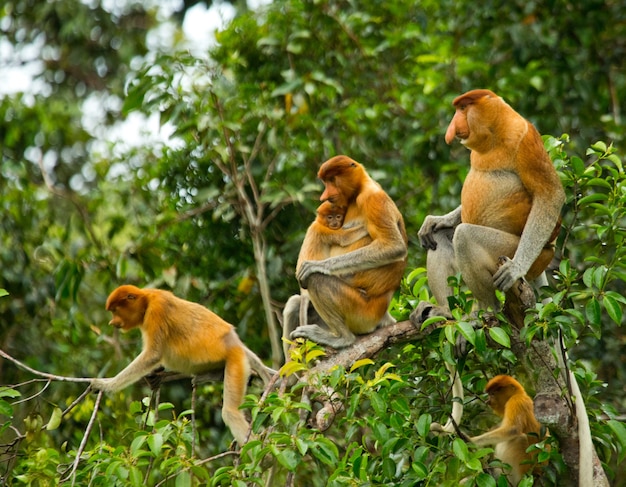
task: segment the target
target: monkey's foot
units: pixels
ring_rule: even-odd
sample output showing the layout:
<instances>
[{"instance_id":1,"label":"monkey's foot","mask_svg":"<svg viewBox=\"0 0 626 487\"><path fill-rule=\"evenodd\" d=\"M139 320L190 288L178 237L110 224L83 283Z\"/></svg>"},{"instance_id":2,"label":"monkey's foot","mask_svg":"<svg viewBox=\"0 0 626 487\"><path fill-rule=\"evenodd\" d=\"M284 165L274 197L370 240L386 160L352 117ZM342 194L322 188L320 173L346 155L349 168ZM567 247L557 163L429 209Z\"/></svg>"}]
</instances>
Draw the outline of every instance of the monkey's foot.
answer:
<instances>
[{"instance_id":1,"label":"monkey's foot","mask_svg":"<svg viewBox=\"0 0 626 487\"><path fill-rule=\"evenodd\" d=\"M388 312L386 312L382 319L380 321L377 325L376 328L382 327L390 325L397 323L397 320Z\"/></svg>"},{"instance_id":2,"label":"monkey's foot","mask_svg":"<svg viewBox=\"0 0 626 487\"><path fill-rule=\"evenodd\" d=\"M308 339L322 345L329 346L336 349L344 348L353 344L356 338L355 336L346 330L348 332L341 336L334 335L326 329L316 325L309 325L311 324L297 327L290 335L290 339L301 338Z\"/></svg>"},{"instance_id":3,"label":"monkey's foot","mask_svg":"<svg viewBox=\"0 0 626 487\"><path fill-rule=\"evenodd\" d=\"M453 319L447 307L436 306L431 303L426 301L421 301L418 305L416 309L411 313L409 318L412 324L418 328L428 319L432 317L439 316L443 317L442 321L449 319Z\"/></svg>"}]
</instances>

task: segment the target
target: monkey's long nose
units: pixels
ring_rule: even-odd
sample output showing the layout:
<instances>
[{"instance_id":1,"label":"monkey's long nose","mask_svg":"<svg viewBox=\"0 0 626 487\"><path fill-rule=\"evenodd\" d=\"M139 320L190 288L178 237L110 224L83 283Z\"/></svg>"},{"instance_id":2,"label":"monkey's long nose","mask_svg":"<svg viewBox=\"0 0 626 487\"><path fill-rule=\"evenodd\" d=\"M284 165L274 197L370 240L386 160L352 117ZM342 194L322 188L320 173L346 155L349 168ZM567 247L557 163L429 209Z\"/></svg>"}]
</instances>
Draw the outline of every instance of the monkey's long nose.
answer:
<instances>
[{"instance_id":1,"label":"monkey's long nose","mask_svg":"<svg viewBox=\"0 0 626 487\"><path fill-rule=\"evenodd\" d=\"M448 145L452 143L452 142L456 136L456 127L454 123L455 122L451 122L448 127L445 134L445 141Z\"/></svg>"}]
</instances>

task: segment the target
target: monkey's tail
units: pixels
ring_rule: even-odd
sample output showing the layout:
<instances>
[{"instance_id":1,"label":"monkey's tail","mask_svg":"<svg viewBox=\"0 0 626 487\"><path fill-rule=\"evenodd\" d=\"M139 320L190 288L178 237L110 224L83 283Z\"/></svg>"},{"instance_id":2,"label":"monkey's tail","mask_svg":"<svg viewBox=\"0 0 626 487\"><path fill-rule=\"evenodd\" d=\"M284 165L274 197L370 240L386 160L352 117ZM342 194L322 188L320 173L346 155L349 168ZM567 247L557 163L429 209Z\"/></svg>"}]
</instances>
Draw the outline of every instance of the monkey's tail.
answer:
<instances>
[{"instance_id":1,"label":"monkey's tail","mask_svg":"<svg viewBox=\"0 0 626 487\"><path fill-rule=\"evenodd\" d=\"M464 394L462 382L455 366L451 365L446 362L445 365L449 372L452 383L453 402L452 407L452 413L445 425L435 422L431 423L430 430L437 434L451 434L457 431L462 419Z\"/></svg>"}]
</instances>

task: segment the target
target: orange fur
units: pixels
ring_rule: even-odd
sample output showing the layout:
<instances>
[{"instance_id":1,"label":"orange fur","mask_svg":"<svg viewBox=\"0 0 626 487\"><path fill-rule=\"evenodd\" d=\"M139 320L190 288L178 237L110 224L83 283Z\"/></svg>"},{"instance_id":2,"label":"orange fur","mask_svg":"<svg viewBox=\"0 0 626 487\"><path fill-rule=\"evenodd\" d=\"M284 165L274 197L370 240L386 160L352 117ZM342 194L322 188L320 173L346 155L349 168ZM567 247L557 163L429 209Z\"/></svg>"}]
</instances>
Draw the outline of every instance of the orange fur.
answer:
<instances>
[{"instance_id":1,"label":"orange fur","mask_svg":"<svg viewBox=\"0 0 626 487\"><path fill-rule=\"evenodd\" d=\"M511 471L507 475L508 479L516 486L519 482L523 475L533 468L531 455L526 452L527 448L540 440L541 427L534 415L533 402L519 382L509 375L498 375L490 380L485 389L489 396L487 402L497 415L503 418L499 426L481 435L470 438L472 442L480 446L494 445L496 458L511 466Z\"/></svg>"},{"instance_id":2,"label":"orange fur","mask_svg":"<svg viewBox=\"0 0 626 487\"><path fill-rule=\"evenodd\" d=\"M264 366L258 357L241 342L232 325L201 305L178 298L170 292L156 289L141 289L131 285L123 285L114 290L107 299L106 309L113 314L110 324L125 331L138 327L142 333L143 351L123 370L113 378L93 379L92 386L96 389L111 391L119 390L137 381L160 366L185 374L196 375L215 370L224 370L224 400L222 416L239 444L245 441L249 425L239 407L243 401L251 367L267 382L274 371Z\"/></svg>"}]
</instances>

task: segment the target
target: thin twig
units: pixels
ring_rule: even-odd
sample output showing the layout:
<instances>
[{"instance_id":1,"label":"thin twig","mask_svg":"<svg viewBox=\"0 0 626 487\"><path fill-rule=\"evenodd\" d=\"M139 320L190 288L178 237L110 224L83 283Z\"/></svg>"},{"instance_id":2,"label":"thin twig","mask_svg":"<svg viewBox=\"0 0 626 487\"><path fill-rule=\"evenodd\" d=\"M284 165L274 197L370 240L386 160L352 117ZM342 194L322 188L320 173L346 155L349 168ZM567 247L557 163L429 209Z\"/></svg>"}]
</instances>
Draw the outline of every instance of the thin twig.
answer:
<instances>
[{"instance_id":1,"label":"thin twig","mask_svg":"<svg viewBox=\"0 0 626 487\"><path fill-rule=\"evenodd\" d=\"M76 478L76 473L81 456L86 446L88 438L92 429L97 416L101 399L103 395L103 391L99 391L95 402L93 412L80 445L76 453L76 457L71 471L69 475L66 479L62 480L62 482L67 481L71 476L72 480L72 486L76 485L75 484Z\"/></svg>"},{"instance_id":2,"label":"thin twig","mask_svg":"<svg viewBox=\"0 0 626 487\"><path fill-rule=\"evenodd\" d=\"M196 377L194 377L191 382L192 388L191 406L192 436L191 453L192 457L195 457L196 451L196 436L197 432L196 417L196 404L197 388Z\"/></svg>"},{"instance_id":3,"label":"thin twig","mask_svg":"<svg viewBox=\"0 0 626 487\"><path fill-rule=\"evenodd\" d=\"M215 460L229 456L234 455L238 456L240 451L227 451L216 455L196 462L193 466L200 466ZM189 466L179 471L169 475L153 487L160 487L167 483L171 479L183 472L189 471L193 467Z\"/></svg>"},{"instance_id":4,"label":"thin twig","mask_svg":"<svg viewBox=\"0 0 626 487\"><path fill-rule=\"evenodd\" d=\"M62 382L90 383L91 383L92 379L90 378L80 378L61 376L56 375L38 371L30 367L19 361L0 349L0 356L13 363L19 367L33 374L50 380Z\"/></svg>"},{"instance_id":5,"label":"thin twig","mask_svg":"<svg viewBox=\"0 0 626 487\"><path fill-rule=\"evenodd\" d=\"M26 402L40 395L48 388L51 383L51 380L47 380L45 386L39 391L28 397L19 400L14 402L13 405L15 405Z\"/></svg>"}]
</instances>

